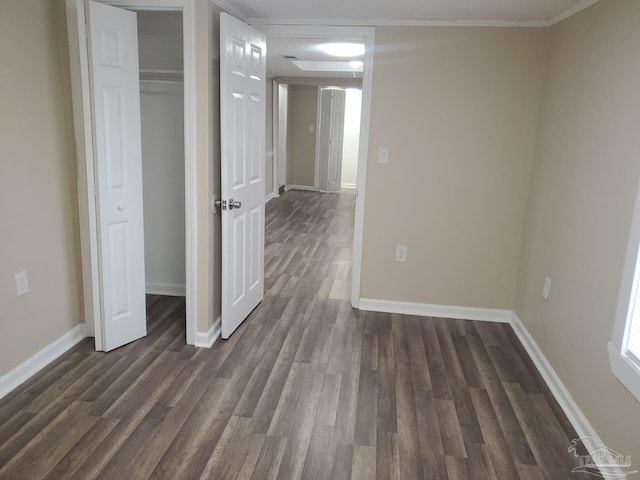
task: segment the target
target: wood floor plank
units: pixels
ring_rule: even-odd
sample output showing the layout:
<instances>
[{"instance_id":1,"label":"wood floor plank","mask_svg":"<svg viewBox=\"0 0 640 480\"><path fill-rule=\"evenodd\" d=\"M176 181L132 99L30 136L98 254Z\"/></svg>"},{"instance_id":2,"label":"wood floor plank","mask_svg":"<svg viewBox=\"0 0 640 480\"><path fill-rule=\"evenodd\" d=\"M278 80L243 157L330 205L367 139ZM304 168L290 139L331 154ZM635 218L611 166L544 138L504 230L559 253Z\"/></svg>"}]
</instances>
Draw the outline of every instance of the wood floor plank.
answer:
<instances>
[{"instance_id":1,"label":"wood floor plank","mask_svg":"<svg viewBox=\"0 0 640 480\"><path fill-rule=\"evenodd\" d=\"M355 191L336 194L290 191L267 203L265 213L265 298L228 340L218 340L210 350L185 345L185 298L150 295L146 297L148 337L107 353L95 352L91 339L81 342L0 401L0 478L37 480L148 479L345 480L349 479L446 480L584 479L570 472L577 459L567 454L568 442L577 435L509 325L360 311L350 307L350 291Z\"/></svg>"},{"instance_id":2,"label":"wood floor plank","mask_svg":"<svg viewBox=\"0 0 640 480\"><path fill-rule=\"evenodd\" d=\"M376 448L372 446L355 445L353 449L353 455L351 475L351 480L366 480L376 478Z\"/></svg>"}]
</instances>

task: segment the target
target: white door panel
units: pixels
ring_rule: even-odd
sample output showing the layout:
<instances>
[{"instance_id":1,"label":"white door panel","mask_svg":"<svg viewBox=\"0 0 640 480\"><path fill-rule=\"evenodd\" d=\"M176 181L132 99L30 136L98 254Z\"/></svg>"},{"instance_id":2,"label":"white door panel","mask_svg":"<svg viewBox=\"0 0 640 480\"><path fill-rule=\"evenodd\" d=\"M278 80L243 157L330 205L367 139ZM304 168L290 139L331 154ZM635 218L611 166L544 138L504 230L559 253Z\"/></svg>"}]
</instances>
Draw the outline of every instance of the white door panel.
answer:
<instances>
[{"instance_id":1,"label":"white door panel","mask_svg":"<svg viewBox=\"0 0 640 480\"><path fill-rule=\"evenodd\" d=\"M346 93L344 89L330 88L322 88L320 92L319 113L319 124L317 136L318 174L317 187L323 191L340 191L341 185L342 155L344 131L344 118Z\"/></svg>"},{"instance_id":2,"label":"white door panel","mask_svg":"<svg viewBox=\"0 0 640 480\"><path fill-rule=\"evenodd\" d=\"M89 6L89 20L91 65L91 78L97 186L98 234L100 254L101 286L104 349L108 351L146 335L146 324L142 195L140 104L136 13L90 1Z\"/></svg>"},{"instance_id":3,"label":"white door panel","mask_svg":"<svg viewBox=\"0 0 640 480\"><path fill-rule=\"evenodd\" d=\"M345 103L346 93L344 89L334 89L332 93L331 118L331 144L328 168L327 177L327 190L333 192L340 191L341 185L342 159L344 128Z\"/></svg>"},{"instance_id":4,"label":"white door panel","mask_svg":"<svg viewBox=\"0 0 640 480\"><path fill-rule=\"evenodd\" d=\"M264 161L266 62L266 41L264 35L229 15L221 13L221 194L228 207L221 209L222 223L222 338L228 338L263 298L264 284ZM231 200L238 203L237 207L231 205Z\"/></svg>"}]
</instances>

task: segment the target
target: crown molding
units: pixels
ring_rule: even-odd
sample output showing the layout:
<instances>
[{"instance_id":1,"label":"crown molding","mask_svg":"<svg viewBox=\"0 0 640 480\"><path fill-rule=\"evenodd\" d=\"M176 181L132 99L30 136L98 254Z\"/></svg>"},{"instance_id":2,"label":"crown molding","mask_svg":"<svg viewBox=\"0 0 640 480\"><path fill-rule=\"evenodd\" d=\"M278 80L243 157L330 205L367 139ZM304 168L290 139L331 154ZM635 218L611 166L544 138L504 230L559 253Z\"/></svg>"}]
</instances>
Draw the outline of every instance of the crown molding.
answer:
<instances>
[{"instance_id":1,"label":"crown molding","mask_svg":"<svg viewBox=\"0 0 640 480\"><path fill-rule=\"evenodd\" d=\"M215 4L221 8L226 12L239 19L246 23L250 23L244 14L234 6L230 4L227 0L211 0L211 2Z\"/></svg>"},{"instance_id":2,"label":"crown molding","mask_svg":"<svg viewBox=\"0 0 640 480\"><path fill-rule=\"evenodd\" d=\"M400 20L378 19L343 19L321 18L244 18L246 22L253 25L298 25L321 26L419 26L446 27L550 27L574 15L599 1L600 0L583 0L548 20L507 21L503 20L448 20L444 21L432 20ZM224 8L233 8L224 0L211 0Z\"/></svg>"},{"instance_id":3,"label":"crown molding","mask_svg":"<svg viewBox=\"0 0 640 480\"><path fill-rule=\"evenodd\" d=\"M267 25L297 25L320 26L420 26L447 27L548 27L552 24L547 20L513 21L489 20L470 20L448 21L410 20L361 19L334 19L300 18L296 19L288 18L247 18L246 22L254 26ZM211 0L217 2L223 0Z\"/></svg>"},{"instance_id":4,"label":"crown molding","mask_svg":"<svg viewBox=\"0 0 640 480\"><path fill-rule=\"evenodd\" d=\"M592 5L598 2L600 0L583 0L576 5L568 9L554 17L549 22L551 26L556 24L570 17Z\"/></svg>"}]
</instances>

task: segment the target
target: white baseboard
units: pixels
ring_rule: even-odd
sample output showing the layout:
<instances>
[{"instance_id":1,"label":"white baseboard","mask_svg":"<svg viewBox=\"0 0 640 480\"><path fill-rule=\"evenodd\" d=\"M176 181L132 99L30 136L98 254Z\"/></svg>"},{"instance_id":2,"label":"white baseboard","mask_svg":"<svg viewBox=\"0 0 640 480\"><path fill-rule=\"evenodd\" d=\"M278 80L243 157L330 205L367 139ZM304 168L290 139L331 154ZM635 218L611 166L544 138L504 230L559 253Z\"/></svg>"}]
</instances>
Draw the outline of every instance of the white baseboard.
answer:
<instances>
[{"instance_id":1,"label":"white baseboard","mask_svg":"<svg viewBox=\"0 0 640 480\"><path fill-rule=\"evenodd\" d=\"M581 439L589 454L592 454L602 447L603 443L595 430L577 404L533 337L517 315L512 311L511 318L511 326L560 406ZM612 470L612 466L608 465L603 470L604 479L624 478L624 475L618 475ZM597 464L598 456L594 455L593 459Z\"/></svg>"},{"instance_id":2,"label":"white baseboard","mask_svg":"<svg viewBox=\"0 0 640 480\"><path fill-rule=\"evenodd\" d=\"M196 332L195 339L195 346L198 347L208 348L212 347L215 342L219 337L221 333L221 318L219 316L207 332Z\"/></svg>"},{"instance_id":3,"label":"white baseboard","mask_svg":"<svg viewBox=\"0 0 640 480\"><path fill-rule=\"evenodd\" d=\"M4 375L0 377L0 398L5 396L17 387L39 371L85 338L83 324L80 324L75 327L33 355L16 367Z\"/></svg>"},{"instance_id":4,"label":"white baseboard","mask_svg":"<svg viewBox=\"0 0 640 480\"><path fill-rule=\"evenodd\" d=\"M270 192L265 198L265 204L274 198L280 197L279 196L277 192Z\"/></svg>"},{"instance_id":5,"label":"white baseboard","mask_svg":"<svg viewBox=\"0 0 640 480\"><path fill-rule=\"evenodd\" d=\"M314 191L314 192L319 190L312 186L300 185L289 184L285 186L285 191L293 190Z\"/></svg>"},{"instance_id":6,"label":"white baseboard","mask_svg":"<svg viewBox=\"0 0 640 480\"><path fill-rule=\"evenodd\" d=\"M346 189L356 189L357 187L357 185L355 184L347 183L343 183L342 185L341 183L341 188Z\"/></svg>"},{"instance_id":7,"label":"white baseboard","mask_svg":"<svg viewBox=\"0 0 640 480\"><path fill-rule=\"evenodd\" d=\"M359 306L361 310L412 315L445 318L473 320L507 323L511 322L512 311L508 310L464 307L456 306L395 301L374 299L361 298Z\"/></svg>"},{"instance_id":8,"label":"white baseboard","mask_svg":"<svg viewBox=\"0 0 640 480\"><path fill-rule=\"evenodd\" d=\"M158 282L146 282L146 294L160 295L177 296L186 297L186 284L178 284Z\"/></svg>"}]
</instances>

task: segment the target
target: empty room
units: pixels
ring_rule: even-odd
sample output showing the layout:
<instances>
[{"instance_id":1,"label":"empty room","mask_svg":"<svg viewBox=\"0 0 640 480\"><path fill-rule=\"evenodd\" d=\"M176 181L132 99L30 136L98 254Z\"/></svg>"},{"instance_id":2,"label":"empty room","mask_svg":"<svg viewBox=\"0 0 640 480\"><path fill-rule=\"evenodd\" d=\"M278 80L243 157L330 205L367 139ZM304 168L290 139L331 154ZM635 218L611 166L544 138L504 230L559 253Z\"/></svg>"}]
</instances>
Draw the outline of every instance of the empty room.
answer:
<instances>
[{"instance_id":1,"label":"empty room","mask_svg":"<svg viewBox=\"0 0 640 480\"><path fill-rule=\"evenodd\" d=\"M4 91L0 96L0 220L0 479L521 479L640 478L640 134L640 56L640 3L635 0L452 0L344 1L214 0L3 0L0 4L0 45Z\"/></svg>"}]
</instances>

